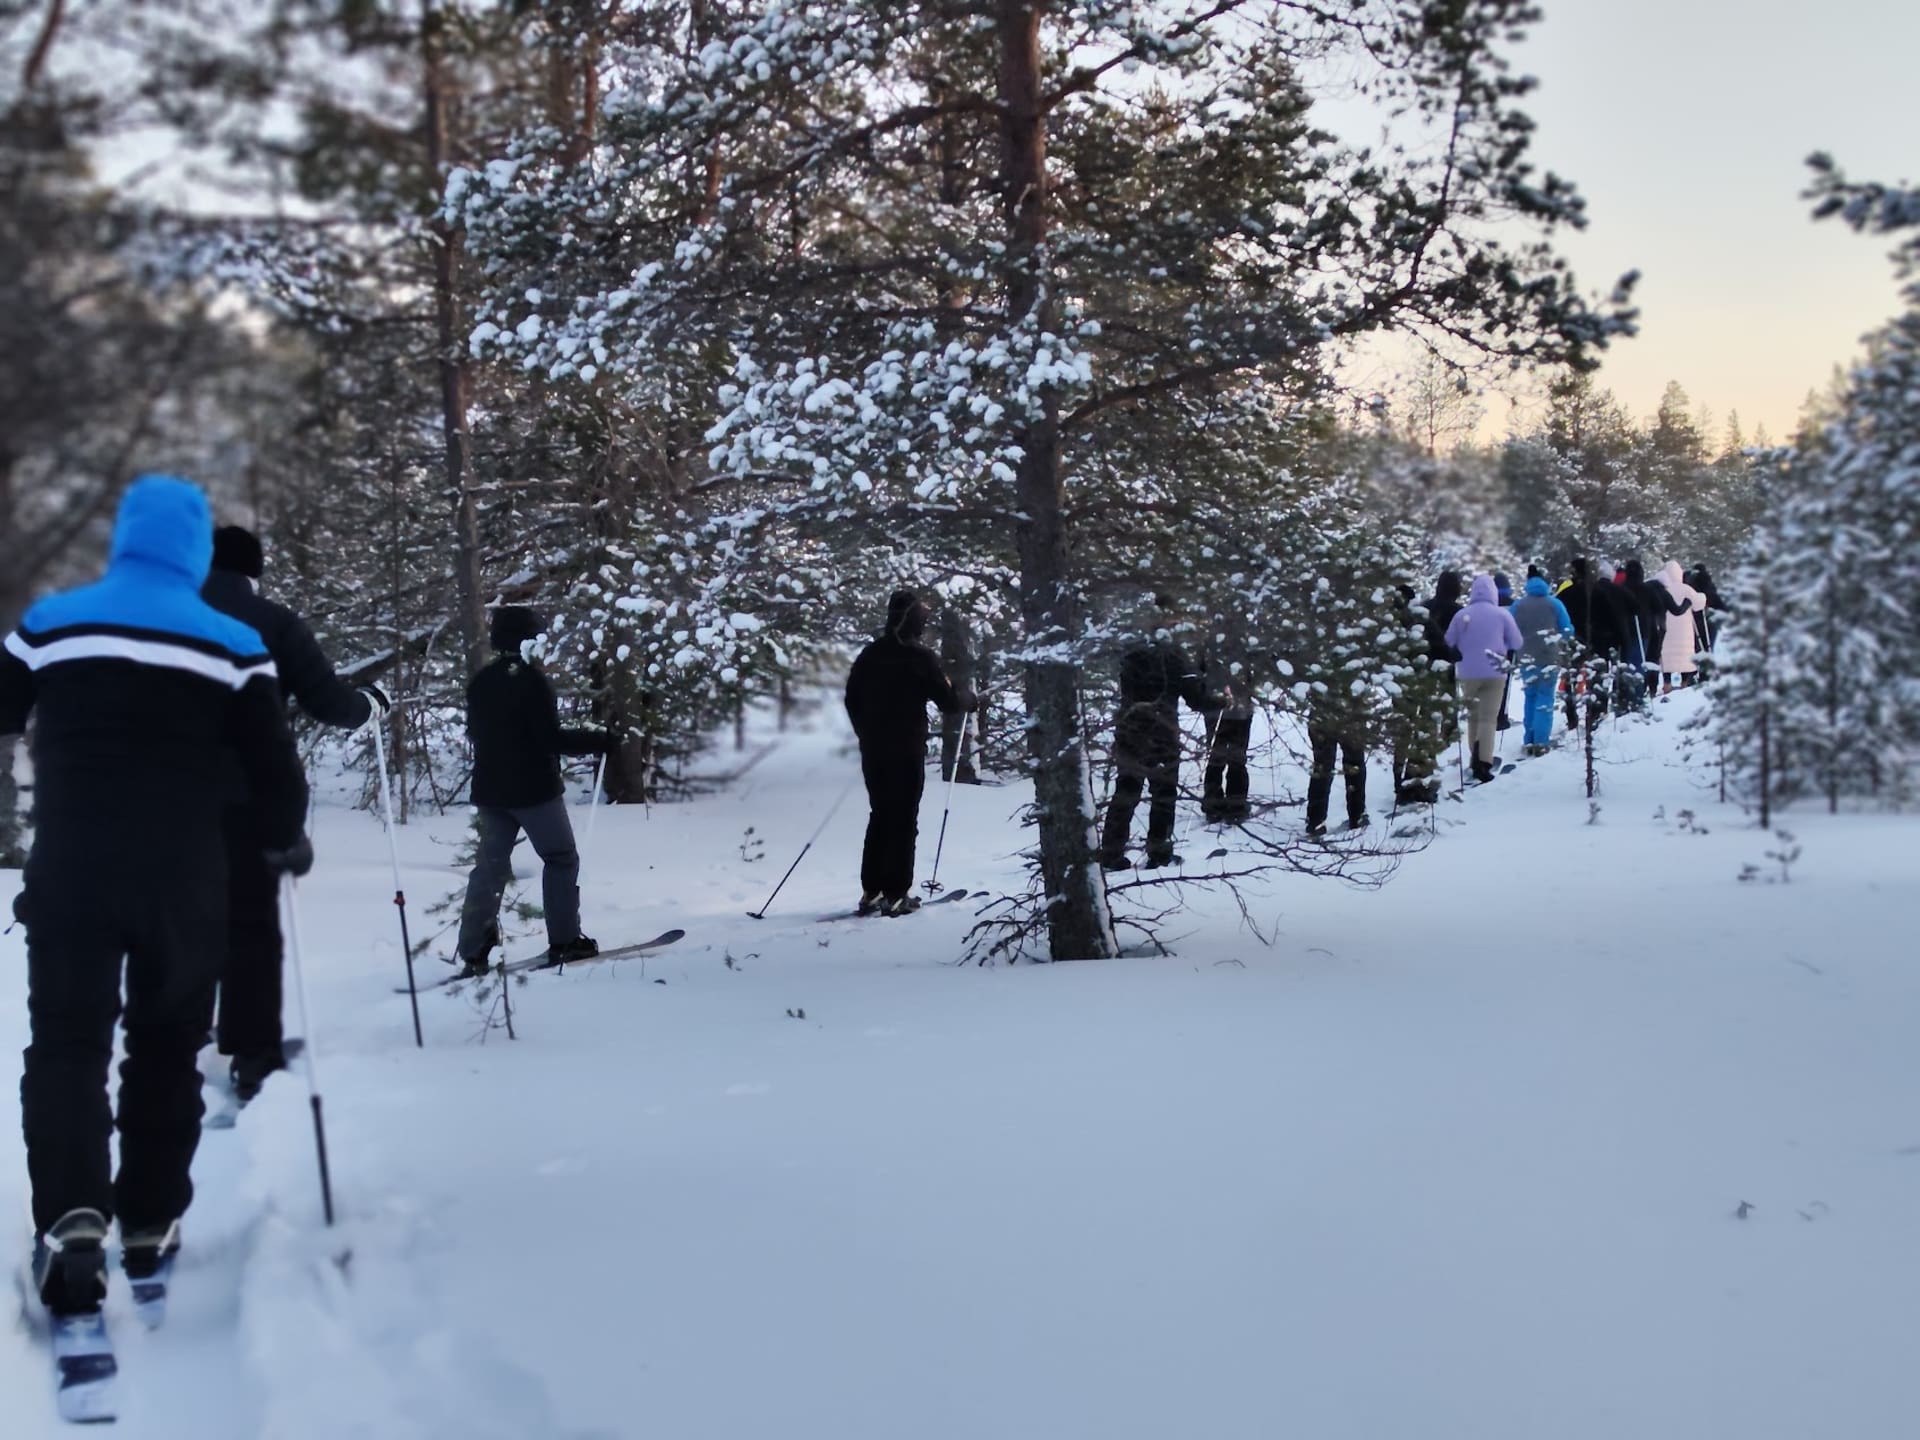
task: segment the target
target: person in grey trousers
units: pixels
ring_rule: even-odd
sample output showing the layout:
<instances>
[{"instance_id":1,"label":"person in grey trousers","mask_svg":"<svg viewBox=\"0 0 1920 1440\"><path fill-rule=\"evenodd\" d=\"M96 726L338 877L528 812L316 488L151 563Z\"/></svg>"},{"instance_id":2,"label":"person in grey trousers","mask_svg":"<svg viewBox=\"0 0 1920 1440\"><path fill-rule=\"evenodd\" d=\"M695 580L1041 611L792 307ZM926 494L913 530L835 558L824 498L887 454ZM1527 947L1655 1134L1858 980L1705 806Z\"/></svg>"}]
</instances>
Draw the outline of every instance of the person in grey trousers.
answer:
<instances>
[{"instance_id":1,"label":"person in grey trousers","mask_svg":"<svg viewBox=\"0 0 1920 1440\"><path fill-rule=\"evenodd\" d=\"M477 853L462 910L457 953L467 976L479 976L488 970L490 953L499 943L498 912L511 872L512 850L523 830L543 864L543 906L549 944L547 961L557 964L597 955L598 943L581 932L578 888L579 862L558 763L561 756L608 754L619 738L599 728L562 728L553 687L526 650L545 630L540 616L525 607L500 607L493 616L490 637L496 655L471 681L468 691L468 732L475 752L470 797L476 811Z\"/></svg>"}]
</instances>

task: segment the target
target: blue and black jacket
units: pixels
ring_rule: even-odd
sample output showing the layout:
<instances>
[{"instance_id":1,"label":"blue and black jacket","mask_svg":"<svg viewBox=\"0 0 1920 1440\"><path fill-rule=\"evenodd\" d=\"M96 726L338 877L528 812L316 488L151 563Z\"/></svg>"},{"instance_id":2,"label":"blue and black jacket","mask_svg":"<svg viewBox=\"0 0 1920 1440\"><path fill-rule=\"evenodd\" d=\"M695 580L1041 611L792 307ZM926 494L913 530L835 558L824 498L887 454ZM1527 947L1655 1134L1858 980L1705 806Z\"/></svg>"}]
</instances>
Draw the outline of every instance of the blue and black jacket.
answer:
<instances>
[{"instance_id":1,"label":"blue and black jacket","mask_svg":"<svg viewBox=\"0 0 1920 1440\"><path fill-rule=\"evenodd\" d=\"M249 799L260 815L262 839L270 849L292 844L302 830L308 791L284 713L272 661L258 633L204 603L199 594L212 558L211 516L203 493L188 483L154 475L135 482L121 503L107 573L98 583L45 598L30 609L0 650L0 734L20 734L33 714L36 840L98 836L168 842L218 834L226 806ZM236 774L244 777L247 794L234 794Z\"/></svg>"}]
</instances>

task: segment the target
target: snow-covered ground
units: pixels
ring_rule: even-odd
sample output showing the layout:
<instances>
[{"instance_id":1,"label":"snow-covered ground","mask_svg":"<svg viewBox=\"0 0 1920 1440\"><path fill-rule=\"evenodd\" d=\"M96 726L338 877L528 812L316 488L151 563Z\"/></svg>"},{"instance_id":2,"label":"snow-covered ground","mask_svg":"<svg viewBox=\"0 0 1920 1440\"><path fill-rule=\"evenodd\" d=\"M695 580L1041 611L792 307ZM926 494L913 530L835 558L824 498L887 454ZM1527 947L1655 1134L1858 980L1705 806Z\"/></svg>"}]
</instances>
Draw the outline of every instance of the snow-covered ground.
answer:
<instances>
[{"instance_id":1,"label":"snow-covered ground","mask_svg":"<svg viewBox=\"0 0 1920 1440\"><path fill-rule=\"evenodd\" d=\"M896 921L816 923L852 901L863 805L850 799L764 922L748 918L855 768L837 730L788 736L738 783L692 805L601 814L584 884L588 927L605 945L684 925L688 938L657 957L534 977L514 990L514 1041L457 992L423 996L426 1049L413 1048L382 832L366 814L321 810L321 866L301 890L315 1031L341 1224L322 1229L304 1087L283 1076L232 1132L207 1135L168 1328L141 1335L117 1287L110 1312L123 1353L123 1434L166 1437L644 1437L648 1440L1267 1440L1624 1440L1896 1439L1920 1433L1920 1049L1912 820L1789 814L1802 853L1787 884L1737 878L1777 846L1682 763L1676 741L1691 695L1603 738L1603 807L1593 825L1571 749L1442 806L1437 838L1378 893L1281 878L1252 904L1271 949L1217 896L1174 926L1175 957L1060 966L960 966L967 905ZM942 877L980 889L1018 877L1017 789L959 790ZM19 1323L0 1336L0 1428L10 1440L56 1434L44 1359ZM400 835L416 936L440 926L425 908L457 887L457 815ZM0 1052L25 1043L23 947L0 939ZM0 1206L24 1216L24 1167L14 1124L0 1125ZM931 786L922 822L924 875L942 792Z\"/></svg>"}]
</instances>

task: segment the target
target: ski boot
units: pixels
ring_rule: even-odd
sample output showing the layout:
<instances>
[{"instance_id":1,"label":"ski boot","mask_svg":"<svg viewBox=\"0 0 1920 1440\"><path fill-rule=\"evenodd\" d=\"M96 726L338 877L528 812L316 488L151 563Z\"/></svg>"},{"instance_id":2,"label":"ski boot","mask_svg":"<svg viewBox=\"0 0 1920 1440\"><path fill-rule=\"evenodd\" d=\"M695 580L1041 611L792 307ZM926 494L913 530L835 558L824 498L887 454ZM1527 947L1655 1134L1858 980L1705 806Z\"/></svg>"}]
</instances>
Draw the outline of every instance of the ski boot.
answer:
<instances>
[{"instance_id":1,"label":"ski boot","mask_svg":"<svg viewBox=\"0 0 1920 1440\"><path fill-rule=\"evenodd\" d=\"M879 892L863 892L854 911L856 917L868 917L881 912L884 907L884 902Z\"/></svg>"},{"instance_id":2,"label":"ski boot","mask_svg":"<svg viewBox=\"0 0 1920 1440\"><path fill-rule=\"evenodd\" d=\"M285 1058L279 1046L235 1056L231 1062L229 1072L234 1098L243 1107L257 1097L266 1080L271 1074L286 1068Z\"/></svg>"},{"instance_id":3,"label":"ski boot","mask_svg":"<svg viewBox=\"0 0 1920 1440\"><path fill-rule=\"evenodd\" d=\"M107 1286L105 1242L108 1224L100 1212L84 1208L69 1211L35 1241L31 1279L49 1313L56 1386L56 1404L61 1418L71 1423L107 1423L116 1419L115 1388L117 1365L102 1309Z\"/></svg>"},{"instance_id":4,"label":"ski boot","mask_svg":"<svg viewBox=\"0 0 1920 1440\"><path fill-rule=\"evenodd\" d=\"M482 947L476 955L460 957L461 969L458 979L479 979L490 973L492 968L490 958L492 951L500 945L500 933L497 923L488 929L482 942Z\"/></svg>"},{"instance_id":5,"label":"ski boot","mask_svg":"<svg viewBox=\"0 0 1920 1440\"><path fill-rule=\"evenodd\" d=\"M592 958L600 952L597 941L581 934L571 941L551 946L547 953L546 964L555 967Z\"/></svg>"},{"instance_id":6,"label":"ski boot","mask_svg":"<svg viewBox=\"0 0 1920 1440\"><path fill-rule=\"evenodd\" d=\"M158 1328L164 1319L171 1270L181 1245L180 1223L176 1220L162 1226L122 1231L122 1266L131 1288L136 1313L148 1330Z\"/></svg>"},{"instance_id":7,"label":"ski boot","mask_svg":"<svg viewBox=\"0 0 1920 1440\"><path fill-rule=\"evenodd\" d=\"M69 1211L35 1241L32 1274L36 1291L54 1317L92 1315L99 1312L107 1290L105 1243L108 1226L103 1214L93 1209L82 1208Z\"/></svg>"},{"instance_id":8,"label":"ski boot","mask_svg":"<svg viewBox=\"0 0 1920 1440\"><path fill-rule=\"evenodd\" d=\"M896 917L910 914L922 907L922 900L917 896L909 894L898 897L890 897L882 902L883 911L887 916Z\"/></svg>"}]
</instances>

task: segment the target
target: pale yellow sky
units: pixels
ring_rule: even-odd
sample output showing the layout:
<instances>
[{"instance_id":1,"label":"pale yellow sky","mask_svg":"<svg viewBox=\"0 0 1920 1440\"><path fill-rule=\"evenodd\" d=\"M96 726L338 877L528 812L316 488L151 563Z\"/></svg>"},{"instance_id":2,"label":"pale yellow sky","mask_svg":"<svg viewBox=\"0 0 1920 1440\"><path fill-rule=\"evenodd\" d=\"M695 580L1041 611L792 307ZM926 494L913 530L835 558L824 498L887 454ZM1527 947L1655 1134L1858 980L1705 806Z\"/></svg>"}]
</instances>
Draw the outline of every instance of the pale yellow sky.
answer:
<instances>
[{"instance_id":1,"label":"pale yellow sky","mask_svg":"<svg viewBox=\"0 0 1920 1440\"><path fill-rule=\"evenodd\" d=\"M1762 420L1777 440L1791 432L1807 390L1824 385L1834 365L1855 359L1860 337L1892 316L1899 304L1885 240L1855 235L1837 222L1812 223L1803 200L1806 154L1824 148L1858 177L1920 180L1915 64L1920 58L1920 0L1547 0L1545 18L1515 54L1518 69L1542 81L1527 107L1540 124L1534 153L1543 164L1576 180L1588 201L1592 225L1562 242L1584 286L1597 290L1627 269L1640 269L1641 334L1609 354L1599 378L1640 417L1652 413L1668 380L1677 379L1720 419L1736 408L1749 433Z\"/></svg>"}]
</instances>

